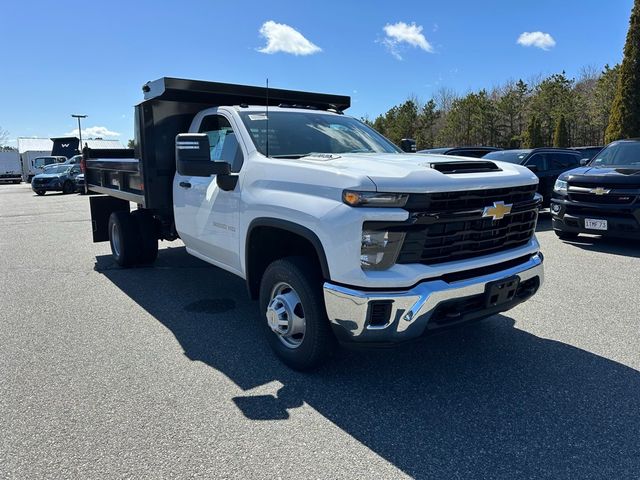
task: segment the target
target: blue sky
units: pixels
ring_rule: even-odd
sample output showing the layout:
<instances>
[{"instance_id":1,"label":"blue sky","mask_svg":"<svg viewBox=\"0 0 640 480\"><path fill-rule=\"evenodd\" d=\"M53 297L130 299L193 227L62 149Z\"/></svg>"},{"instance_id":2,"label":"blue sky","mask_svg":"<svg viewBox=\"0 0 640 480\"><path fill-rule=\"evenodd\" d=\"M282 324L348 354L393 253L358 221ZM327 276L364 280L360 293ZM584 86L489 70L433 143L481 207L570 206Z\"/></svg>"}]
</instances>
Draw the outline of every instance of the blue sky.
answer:
<instances>
[{"instance_id":1,"label":"blue sky","mask_svg":"<svg viewBox=\"0 0 640 480\"><path fill-rule=\"evenodd\" d=\"M177 2L144 0L100 2L10 0L2 6L2 68L0 76L0 126L10 132L12 140L19 136L54 136L71 132L76 126L70 113L89 114L82 126L92 133L102 132L104 137L125 140L133 137L132 107L142 99L141 85L148 80L169 76L261 85L268 76L271 86L352 95L351 115L374 117L413 94L426 101L443 85L461 93L514 79L565 71L571 76L578 75L582 66L612 64L620 61L633 0L587 0L401 1L250 1L184 0ZM308 54L297 56L286 51Z\"/></svg>"}]
</instances>

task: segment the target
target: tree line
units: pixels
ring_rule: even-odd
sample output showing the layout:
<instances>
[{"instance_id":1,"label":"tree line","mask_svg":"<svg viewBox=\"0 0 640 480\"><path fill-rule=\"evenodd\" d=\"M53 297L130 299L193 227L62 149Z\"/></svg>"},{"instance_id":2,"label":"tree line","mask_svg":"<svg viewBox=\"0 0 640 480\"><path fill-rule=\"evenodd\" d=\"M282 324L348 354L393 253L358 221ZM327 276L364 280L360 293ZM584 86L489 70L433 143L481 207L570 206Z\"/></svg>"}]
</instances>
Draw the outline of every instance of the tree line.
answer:
<instances>
[{"instance_id":1,"label":"tree line","mask_svg":"<svg viewBox=\"0 0 640 480\"><path fill-rule=\"evenodd\" d=\"M566 147L571 146L602 145L605 139L621 67L617 65L613 67L606 65L601 72L591 68L585 68L577 79L570 78L563 72L543 78L538 77L528 81L520 80L507 82L490 90L484 89L459 95L447 88L440 88L433 97L422 103L415 95L372 120L364 118L367 123L398 145L403 137L416 139L418 150L441 146L466 146L485 145L506 148L530 148L548 146Z\"/></svg>"},{"instance_id":2,"label":"tree line","mask_svg":"<svg viewBox=\"0 0 640 480\"><path fill-rule=\"evenodd\" d=\"M607 65L600 71L592 67L583 69L578 78L568 78L564 71L544 78L540 76L527 82L523 80L511 81L489 90L473 91L461 96L446 88L441 88L434 97L423 103L415 95L372 120L362 119L398 145L403 138L415 138L418 150L440 146L468 146L481 145L514 148L557 147L602 145L618 139L640 137L640 0L634 0L621 64L611 67Z\"/></svg>"}]
</instances>

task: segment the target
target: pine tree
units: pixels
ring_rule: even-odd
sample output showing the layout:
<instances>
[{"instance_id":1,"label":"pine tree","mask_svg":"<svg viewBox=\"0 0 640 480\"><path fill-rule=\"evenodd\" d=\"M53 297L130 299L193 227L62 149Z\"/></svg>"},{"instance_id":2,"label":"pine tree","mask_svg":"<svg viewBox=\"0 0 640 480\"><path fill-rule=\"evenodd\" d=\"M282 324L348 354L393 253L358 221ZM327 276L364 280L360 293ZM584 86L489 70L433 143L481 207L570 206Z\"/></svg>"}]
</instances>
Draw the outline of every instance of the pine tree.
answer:
<instances>
[{"instance_id":1,"label":"pine tree","mask_svg":"<svg viewBox=\"0 0 640 480\"><path fill-rule=\"evenodd\" d=\"M606 133L606 141L608 142L623 138L640 137L640 0L635 0L631 14L629 28L624 49L624 56L621 66L610 118Z\"/></svg>"},{"instance_id":2,"label":"pine tree","mask_svg":"<svg viewBox=\"0 0 640 480\"><path fill-rule=\"evenodd\" d=\"M542 125L540 120L534 115L530 120L525 133L524 138L523 146L526 148L537 148L543 146L542 131Z\"/></svg>"},{"instance_id":3,"label":"pine tree","mask_svg":"<svg viewBox=\"0 0 640 480\"><path fill-rule=\"evenodd\" d=\"M556 123L556 126L554 132L553 143L553 147L566 148L570 146L569 137L566 121L564 115L560 115Z\"/></svg>"}]
</instances>

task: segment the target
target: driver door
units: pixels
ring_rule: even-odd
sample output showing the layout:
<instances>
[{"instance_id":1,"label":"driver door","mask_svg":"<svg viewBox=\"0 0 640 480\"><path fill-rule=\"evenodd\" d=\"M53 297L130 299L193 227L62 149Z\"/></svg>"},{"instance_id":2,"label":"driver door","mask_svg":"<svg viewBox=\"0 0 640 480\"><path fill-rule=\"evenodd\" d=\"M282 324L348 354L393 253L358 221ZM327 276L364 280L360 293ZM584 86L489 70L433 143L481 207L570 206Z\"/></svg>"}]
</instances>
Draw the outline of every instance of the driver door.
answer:
<instances>
[{"instance_id":1,"label":"driver door","mask_svg":"<svg viewBox=\"0 0 640 480\"><path fill-rule=\"evenodd\" d=\"M176 172L173 188L174 196L174 211L176 228L186 246L195 253L235 270L240 270L239 239L239 215L240 181L232 191L224 191L217 186L216 175L204 177L182 175ZM244 156L230 121L224 115L216 113L203 118L199 132L208 134L210 148L210 160L230 163L232 172L239 172Z\"/></svg>"}]
</instances>

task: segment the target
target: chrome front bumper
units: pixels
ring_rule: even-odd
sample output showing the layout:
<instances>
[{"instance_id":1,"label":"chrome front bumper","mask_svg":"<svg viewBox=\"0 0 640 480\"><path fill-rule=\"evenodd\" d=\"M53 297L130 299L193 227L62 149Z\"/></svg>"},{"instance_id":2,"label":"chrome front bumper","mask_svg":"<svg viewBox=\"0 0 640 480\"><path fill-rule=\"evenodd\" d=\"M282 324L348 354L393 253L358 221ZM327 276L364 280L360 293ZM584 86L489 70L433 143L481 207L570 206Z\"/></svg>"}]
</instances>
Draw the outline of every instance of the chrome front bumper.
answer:
<instances>
[{"instance_id":1,"label":"chrome front bumper","mask_svg":"<svg viewBox=\"0 0 640 480\"><path fill-rule=\"evenodd\" d=\"M496 307L479 308L467 313L461 312L460 319L467 320L485 317L509 309L531 297L543 282L543 257L539 252L520 265L486 275L449 283L442 280L425 281L408 290L398 291L364 291L327 283L324 284L324 298L328 316L336 334L342 341L369 342L398 342L415 338L424 334L439 306L447 305L468 299L480 301L487 288L487 284L517 276L520 286L530 284L535 285L534 291L516 297L511 301ZM387 324L370 324L370 303L376 301L391 303ZM448 324L462 323L454 320ZM462 309L466 304L460 303Z\"/></svg>"}]
</instances>

